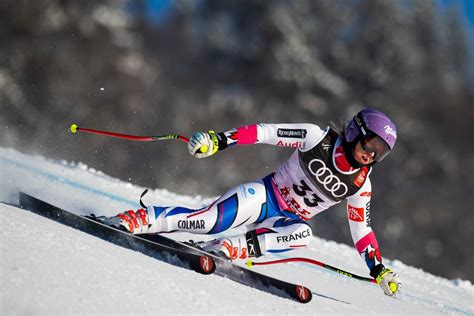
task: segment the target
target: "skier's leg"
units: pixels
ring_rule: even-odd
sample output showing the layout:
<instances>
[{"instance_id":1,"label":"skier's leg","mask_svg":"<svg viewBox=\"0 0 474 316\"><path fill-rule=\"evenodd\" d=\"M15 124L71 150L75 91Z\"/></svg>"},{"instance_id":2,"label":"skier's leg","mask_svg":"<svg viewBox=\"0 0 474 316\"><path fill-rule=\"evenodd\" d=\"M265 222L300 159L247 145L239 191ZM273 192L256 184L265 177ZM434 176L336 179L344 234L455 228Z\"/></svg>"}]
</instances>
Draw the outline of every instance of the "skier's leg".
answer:
<instances>
[{"instance_id":1,"label":"skier's leg","mask_svg":"<svg viewBox=\"0 0 474 316\"><path fill-rule=\"evenodd\" d=\"M254 229L258 238L262 254L275 253L284 252L306 247L310 242L312 235L312 229L308 223L299 219L293 219L286 217L272 217L257 225Z\"/></svg>"},{"instance_id":2,"label":"skier's leg","mask_svg":"<svg viewBox=\"0 0 474 316\"><path fill-rule=\"evenodd\" d=\"M244 259L248 257L258 257L270 253L276 253L289 251L307 246L312 237L312 231L309 225L304 221L281 216L267 218L264 222L257 224L251 229L247 233L229 237L222 237L206 244L203 249L207 251L217 252L223 253L232 260L239 258Z\"/></svg>"},{"instance_id":3,"label":"skier's leg","mask_svg":"<svg viewBox=\"0 0 474 316\"><path fill-rule=\"evenodd\" d=\"M151 225L150 232L171 232L176 231L203 234L215 234L233 228L257 222L265 215L266 205L266 189L262 181L254 181L238 186L230 190L215 201L209 205L197 210L180 207L163 208L155 206L149 216Z\"/></svg>"},{"instance_id":4,"label":"skier's leg","mask_svg":"<svg viewBox=\"0 0 474 316\"><path fill-rule=\"evenodd\" d=\"M140 233L150 233L173 232L177 231L201 234L215 234L229 229L260 222L267 218L276 214L278 211L270 200L264 181L260 180L238 186L230 190L211 204L200 209L192 209L178 206L174 207L149 206L136 212L128 211L113 217L102 219L107 224L122 227L135 234Z\"/></svg>"}]
</instances>

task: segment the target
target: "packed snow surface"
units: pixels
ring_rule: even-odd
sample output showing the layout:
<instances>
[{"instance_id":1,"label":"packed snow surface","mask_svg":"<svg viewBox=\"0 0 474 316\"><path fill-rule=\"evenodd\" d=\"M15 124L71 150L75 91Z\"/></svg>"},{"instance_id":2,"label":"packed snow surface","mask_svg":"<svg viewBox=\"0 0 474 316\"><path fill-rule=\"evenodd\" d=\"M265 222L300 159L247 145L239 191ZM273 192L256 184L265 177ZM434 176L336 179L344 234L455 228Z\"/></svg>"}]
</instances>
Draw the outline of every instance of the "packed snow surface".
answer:
<instances>
[{"instance_id":1,"label":"packed snow surface","mask_svg":"<svg viewBox=\"0 0 474 316\"><path fill-rule=\"evenodd\" d=\"M252 268L257 271L309 287L313 292L313 300L307 304L298 303L232 281L216 275L206 276L115 245L14 206L0 204L0 315L52 314L57 315L80 314L219 314L223 313L240 314L446 314L474 315L474 287L469 281L444 279L425 272L418 268L408 266L397 260L384 259L384 263L395 270L402 280L401 292L394 298L385 296L376 285L355 280L319 267L303 263L294 263ZM78 214L113 215L120 211L138 208L138 199L144 188L112 178L83 164L49 160L38 156L29 156L10 149L0 148L0 201L11 204L18 204L18 191L23 191ZM308 249L271 257L276 258L295 256L312 258L360 275L367 276L367 269L353 247L314 237ZM145 203L159 205L179 205L198 208L210 202L212 198L181 196L162 189L154 189L145 196ZM171 238L196 240L210 238L185 234L168 234Z\"/></svg>"}]
</instances>

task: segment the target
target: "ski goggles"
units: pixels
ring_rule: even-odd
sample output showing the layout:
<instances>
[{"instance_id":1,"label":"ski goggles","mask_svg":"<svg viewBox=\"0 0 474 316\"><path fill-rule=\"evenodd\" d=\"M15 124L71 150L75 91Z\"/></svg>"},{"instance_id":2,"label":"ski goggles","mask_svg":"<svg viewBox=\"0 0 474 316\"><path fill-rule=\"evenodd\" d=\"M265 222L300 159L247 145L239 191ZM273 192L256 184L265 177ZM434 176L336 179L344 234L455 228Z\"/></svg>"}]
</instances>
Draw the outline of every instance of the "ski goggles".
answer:
<instances>
[{"instance_id":1,"label":"ski goggles","mask_svg":"<svg viewBox=\"0 0 474 316\"><path fill-rule=\"evenodd\" d=\"M360 142L363 149L367 152L374 153L374 158L373 156L374 161L379 162L383 160L390 152L391 150L387 143L381 138L378 136L374 134L370 134L363 138L362 138Z\"/></svg>"}]
</instances>

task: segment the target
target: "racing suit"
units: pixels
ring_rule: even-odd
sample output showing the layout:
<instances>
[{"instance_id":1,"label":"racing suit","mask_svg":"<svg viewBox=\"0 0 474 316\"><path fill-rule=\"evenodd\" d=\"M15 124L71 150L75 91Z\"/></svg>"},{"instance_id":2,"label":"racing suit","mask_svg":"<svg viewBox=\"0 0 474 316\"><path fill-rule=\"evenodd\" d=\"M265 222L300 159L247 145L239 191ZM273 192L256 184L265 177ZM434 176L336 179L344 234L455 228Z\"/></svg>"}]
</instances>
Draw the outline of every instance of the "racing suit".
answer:
<instances>
[{"instance_id":1,"label":"racing suit","mask_svg":"<svg viewBox=\"0 0 474 316\"><path fill-rule=\"evenodd\" d=\"M233 188L212 203L200 209L192 209L181 207L147 206L148 233L172 232L176 231L200 234L216 234L230 229L246 226L248 233L216 239L215 243L225 244L232 259L286 251L307 246L313 234L307 221L317 214L344 200L347 201L346 211L352 237L355 247L370 269L381 263L381 256L375 235L370 225L370 215L371 185L369 177L372 167L352 168L347 159L342 144L342 138L332 127L323 129L313 124L259 124L240 127L219 134L220 148L238 145L247 145L260 143L295 148L294 152L288 160L273 173L259 180L246 183Z\"/></svg>"}]
</instances>

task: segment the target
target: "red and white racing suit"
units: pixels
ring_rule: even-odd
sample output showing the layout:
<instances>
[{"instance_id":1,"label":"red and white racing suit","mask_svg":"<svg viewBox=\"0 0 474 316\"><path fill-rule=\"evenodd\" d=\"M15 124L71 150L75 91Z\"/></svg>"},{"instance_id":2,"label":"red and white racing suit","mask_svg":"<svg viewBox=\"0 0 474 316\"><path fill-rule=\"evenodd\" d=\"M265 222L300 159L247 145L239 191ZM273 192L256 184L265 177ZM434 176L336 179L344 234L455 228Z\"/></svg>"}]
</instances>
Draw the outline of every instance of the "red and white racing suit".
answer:
<instances>
[{"instance_id":1,"label":"red and white racing suit","mask_svg":"<svg viewBox=\"0 0 474 316\"><path fill-rule=\"evenodd\" d=\"M309 242L312 232L306 221L317 214L342 201L347 200L347 215L354 244L370 269L382 261L375 235L370 226L370 216L371 184L369 178L371 167L356 169L350 167L341 144L341 136L330 128L323 129L313 124L260 124L241 127L220 134L225 136L227 145L247 145L260 143L284 147L294 147L295 151L287 161L274 173L260 180L247 183L231 189L212 204L201 209L195 210L182 207L168 207L152 206L148 207L150 226L148 232L161 232L182 231L204 234L213 234L241 226L247 226L248 234L230 237L226 237L226 242L235 251L231 251L233 259L274 252L286 251L306 246Z\"/></svg>"}]
</instances>

